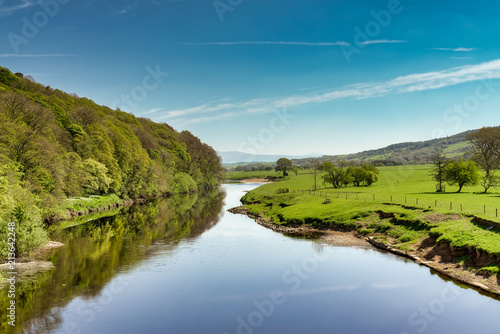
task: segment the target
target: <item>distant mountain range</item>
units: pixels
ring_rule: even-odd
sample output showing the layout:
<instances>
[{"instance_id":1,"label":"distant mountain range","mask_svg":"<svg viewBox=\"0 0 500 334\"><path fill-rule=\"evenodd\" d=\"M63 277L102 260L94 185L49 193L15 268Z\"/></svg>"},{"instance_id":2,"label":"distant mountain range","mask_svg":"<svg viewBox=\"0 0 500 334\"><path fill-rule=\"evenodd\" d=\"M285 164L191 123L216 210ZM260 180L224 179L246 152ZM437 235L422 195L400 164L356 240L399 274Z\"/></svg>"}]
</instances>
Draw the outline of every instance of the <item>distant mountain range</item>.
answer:
<instances>
[{"instance_id":1,"label":"distant mountain range","mask_svg":"<svg viewBox=\"0 0 500 334\"><path fill-rule=\"evenodd\" d=\"M217 152L222 159L224 164L244 163L261 162L275 162L279 159L284 157L290 159L297 160L295 159L316 158L323 156L319 153L314 153L306 155L301 155L296 156L290 155L272 155L252 154L236 151L230 151L226 152Z\"/></svg>"},{"instance_id":2,"label":"distant mountain range","mask_svg":"<svg viewBox=\"0 0 500 334\"><path fill-rule=\"evenodd\" d=\"M369 150L353 154L339 155L327 155L313 154L306 156L257 155L253 155L240 152L218 152L223 157L223 164L261 162L274 162L280 158L285 157L290 158L297 166L306 165L314 160L326 161L343 159L349 161L369 162L378 165L393 165L422 164L431 163L432 156L436 148L441 149L447 157L452 158L460 156L467 156L470 149L470 144L466 137L467 134L477 130L470 130L452 136L424 141L416 142L408 142L390 145L384 148Z\"/></svg>"}]
</instances>

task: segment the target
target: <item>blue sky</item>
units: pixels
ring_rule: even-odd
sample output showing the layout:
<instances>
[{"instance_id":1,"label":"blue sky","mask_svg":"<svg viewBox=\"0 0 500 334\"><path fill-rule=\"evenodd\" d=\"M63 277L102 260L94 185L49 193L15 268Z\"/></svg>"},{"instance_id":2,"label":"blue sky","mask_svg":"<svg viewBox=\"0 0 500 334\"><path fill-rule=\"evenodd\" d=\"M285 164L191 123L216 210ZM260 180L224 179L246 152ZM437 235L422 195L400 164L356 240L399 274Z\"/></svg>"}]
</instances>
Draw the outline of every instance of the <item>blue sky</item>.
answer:
<instances>
[{"instance_id":1,"label":"blue sky","mask_svg":"<svg viewBox=\"0 0 500 334\"><path fill-rule=\"evenodd\" d=\"M500 3L491 1L367 0L262 1L254 0L152 0L148 1L88 0L2 0L0 4L0 65L34 77L36 81L160 122L167 122L178 130L189 130L219 151L239 150L258 154L335 154L356 152L400 142L424 140L490 125L499 125L500 87L500 26L497 21Z\"/></svg>"}]
</instances>

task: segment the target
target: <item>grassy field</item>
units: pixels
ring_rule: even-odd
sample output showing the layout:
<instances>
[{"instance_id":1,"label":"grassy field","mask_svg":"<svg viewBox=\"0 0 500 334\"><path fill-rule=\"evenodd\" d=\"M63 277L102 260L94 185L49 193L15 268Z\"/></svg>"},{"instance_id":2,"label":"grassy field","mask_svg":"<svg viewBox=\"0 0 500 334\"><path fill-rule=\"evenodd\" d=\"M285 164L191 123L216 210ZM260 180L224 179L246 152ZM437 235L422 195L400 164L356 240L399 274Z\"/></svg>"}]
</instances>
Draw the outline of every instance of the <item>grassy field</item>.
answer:
<instances>
[{"instance_id":1,"label":"grassy field","mask_svg":"<svg viewBox=\"0 0 500 334\"><path fill-rule=\"evenodd\" d=\"M500 237L498 232L488 230L486 226L480 226L472 222L472 218L465 214L470 214L493 221L500 222L496 215L496 207L500 207L500 200L498 191L487 194L474 194L482 191L481 187L466 188L464 192L459 194L451 192L457 189L449 186L447 193L435 193L435 184L429 176L430 166L380 167L380 181L369 187L351 187L339 189L324 188L314 192L310 190L313 183L313 175L288 176L286 180L264 185L246 194L242 199L251 213L268 217L276 224L294 223L299 224L307 224L318 227L334 225L347 230L356 230L360 234L373 235L382 240L390 239L394 247L404 250L410 250L419 241L431 235L439 240L445 240L455 247L468 247L485 251L491 254L500 254ZM391 219L386 219L380 216L380 212L391 214ZM278 193L280 189L289 189L289 193ZM488 213L484 214L484 204ZM463 213L459 211L461 203ZM450 202L453 203L450 211Z\"/></svg>"},{"instance_id":2,"label":"grassy field","mask_svg":"<svg viewBox=\"0 0 500 334\"><path fill-rule=\"evenodd\" d=\"M254 178L261 178L263 179L269 177L280 177L284 174L281 172L276 172L273 170L269 171L230 171L226 172L226 180L240 180Z\"/></svg>"},{"instance_id":3,"label":"grassy field","mask_svg":"<svg viewBox=\"0 0 500 334\"><path fill-rule=\"evenodd\" d=\"M500 222L497 216L497 208L500 212L500 193L498 189L492 189L486 194L482 194L484 189L480 186L464 188L461 193L455 193L459 188L446 185L446 193L436 193L436 183L429 176L431 169L430 165L416 165L411 166L380 167L380 180L369 187L347 187L339 189L326 188L322 181L321 177L318 177L318 184L321 188L316 191L315 196L326 196L332 200L356 200L371 203L389 203L402 204L447 213L451 212L456 213L473 214L479 217ZM300 174L297 176L291 175L284 181L266 185L255 190L255 194L266 194L275 193L278 188L287 188L292 192L302 193L311 190L313 186L313 174Z\"/></svg>"}]
</instances>

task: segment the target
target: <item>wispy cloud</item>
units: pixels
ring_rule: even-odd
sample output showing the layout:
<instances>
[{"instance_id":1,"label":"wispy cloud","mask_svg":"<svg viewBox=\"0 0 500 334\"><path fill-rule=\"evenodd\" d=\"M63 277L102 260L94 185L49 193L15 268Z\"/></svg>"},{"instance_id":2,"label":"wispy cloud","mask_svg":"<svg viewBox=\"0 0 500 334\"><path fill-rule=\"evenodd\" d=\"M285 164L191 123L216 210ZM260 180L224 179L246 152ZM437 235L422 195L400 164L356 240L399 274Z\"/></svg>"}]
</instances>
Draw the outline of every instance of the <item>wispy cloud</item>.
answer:
<instances>
[{"instance_id":1,"label":"wispy cloud","mask_svg":"<svg viewBox=\"0 0 500 334\"><path fill-rule=\"evenodd\" d=\"M314 47L337 46L348 46L352 44L345 41L325 42L311 42L289 41L228 41L226 42L186 42L182 43L183 45L194 46L225 46L248 45L274 45L297 46L310 46ZM381 44L406 43L408 41L400 40L378 39L380 40L372 40L361 42L362 45Z\"/></svg>"},{"instance_id":2,"label":"wispy cloud","mask_svg":"<svg viewBox=\"0 0 500 334\"><path fill-rule=\"evenodd\" d=\"M471 57L460 57L454 56L452 57L451 58L451 59L466 60L474 59Z\"/></svg>"},{"instance_id":3,"label":"wispy cloud","mask_svg":"<svg viewBox=\"0 0 500 334\"><path fill-rule=\"evenodd\" d=\"M462 47L459 47L455 48L430 48L433 50L445 51L460 52L469 52L477 50L477 48L470 48Z\"/></svg>"},{"instance_id":4,"label":"wispy cloud","mask_svg":"<svg viewBox=\"0 0 500 334\"><path fill-rule=\"evenodd\" d=\"M393 44L402 43L406 43L409 41L403 40L394 40L384 39L380 39L378 40L372 40L364 41L359 44L363 45L382 44Z\"/></svg>"},{"instance_id":5,"label":"wispy cloud","mask_svg":"<svg viewBox=\"0 0 500 334\"><path fill-rule=\"evenodd\" d=\"M329 42L298 42L276 41L233 41L231 42L196 42L192 43L188 42L182 43L183 45L196 46L209 46L211 45L215 46L217 45L221 46L244 45L284 45L307 46L347 46L351 44L343 41Z\"/></svg>"},{"instance_id":6,"label":"wispy cloud","mask_svg":"<svg viewBox=\"0 0 500 334\"><path fill-rule=\"evenodd\" d=\"M275 112L281 108L286 108L318 103L328 102L348 98L356 100L386 96L392 94L400 94L438 89L465 83L488 79L500 79L500 59L473 65L469 65L438 71L410 74L383 81L360 83L326 91L319 91L306 95L296 95L278 98L256 99L241 102L205 104L188 108L168 111L159 119L169 119L181 125L210 121L218 119ZM224 112L220 116L219 112Z\"/></svg>"},{"instance_id":7,"label":"wispy cloud","mask_svg":"<svg viewBox=\"0 0 500 334\"><path fill-rule=\"evenodd\" d=\"M0 16L6 16L10 15L19 10L27 8L36 4L36 2L35 1L27 0L19 0L15 1L11 0L0 0Z\"/></svg>"},{"instance_id":8,"label":"wispy cloud","mask_svg":"<svg viewBox=\"0 0 500 334\"><path fill-rule=\"evenodd\" d=\"M0 54L0 58L29 58L48 57L71 57L76 55L70 54Z\"/></svg>"}]
</instances>

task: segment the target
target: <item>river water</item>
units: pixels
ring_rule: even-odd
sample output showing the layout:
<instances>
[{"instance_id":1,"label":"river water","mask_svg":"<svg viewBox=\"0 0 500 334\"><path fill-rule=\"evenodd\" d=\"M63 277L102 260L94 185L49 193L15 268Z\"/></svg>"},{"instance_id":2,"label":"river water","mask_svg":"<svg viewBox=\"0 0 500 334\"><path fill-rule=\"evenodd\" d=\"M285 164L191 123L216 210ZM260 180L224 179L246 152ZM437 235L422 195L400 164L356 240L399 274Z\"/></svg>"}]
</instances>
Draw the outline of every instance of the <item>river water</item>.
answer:
<instances>
[{"instance_id":1,"label":"river water","mask_svg":"<svg viewBox=\"0 0 500 334\"><path fill-rule=\"evenodd\" d=\"M202 334L265 333L273 334L358 333L497 333L500 326L500 301L440 277L428 269L400 257L370 248L336 247L325 245L317 240L291 238L263 228L247 217L226 212L228 208L238 206L241 195L259 185L230 184L218 191L155 201L125 209L122 213L53 232L52 239L66 243L65 247L53 251L48 258L56 268L38 274L32 279L21 282L17 287L17 327L8 326L4 313L6 291L2 291L2 325L0 331L16 333L145 333Z\"/></svg>"}]
</instances>

